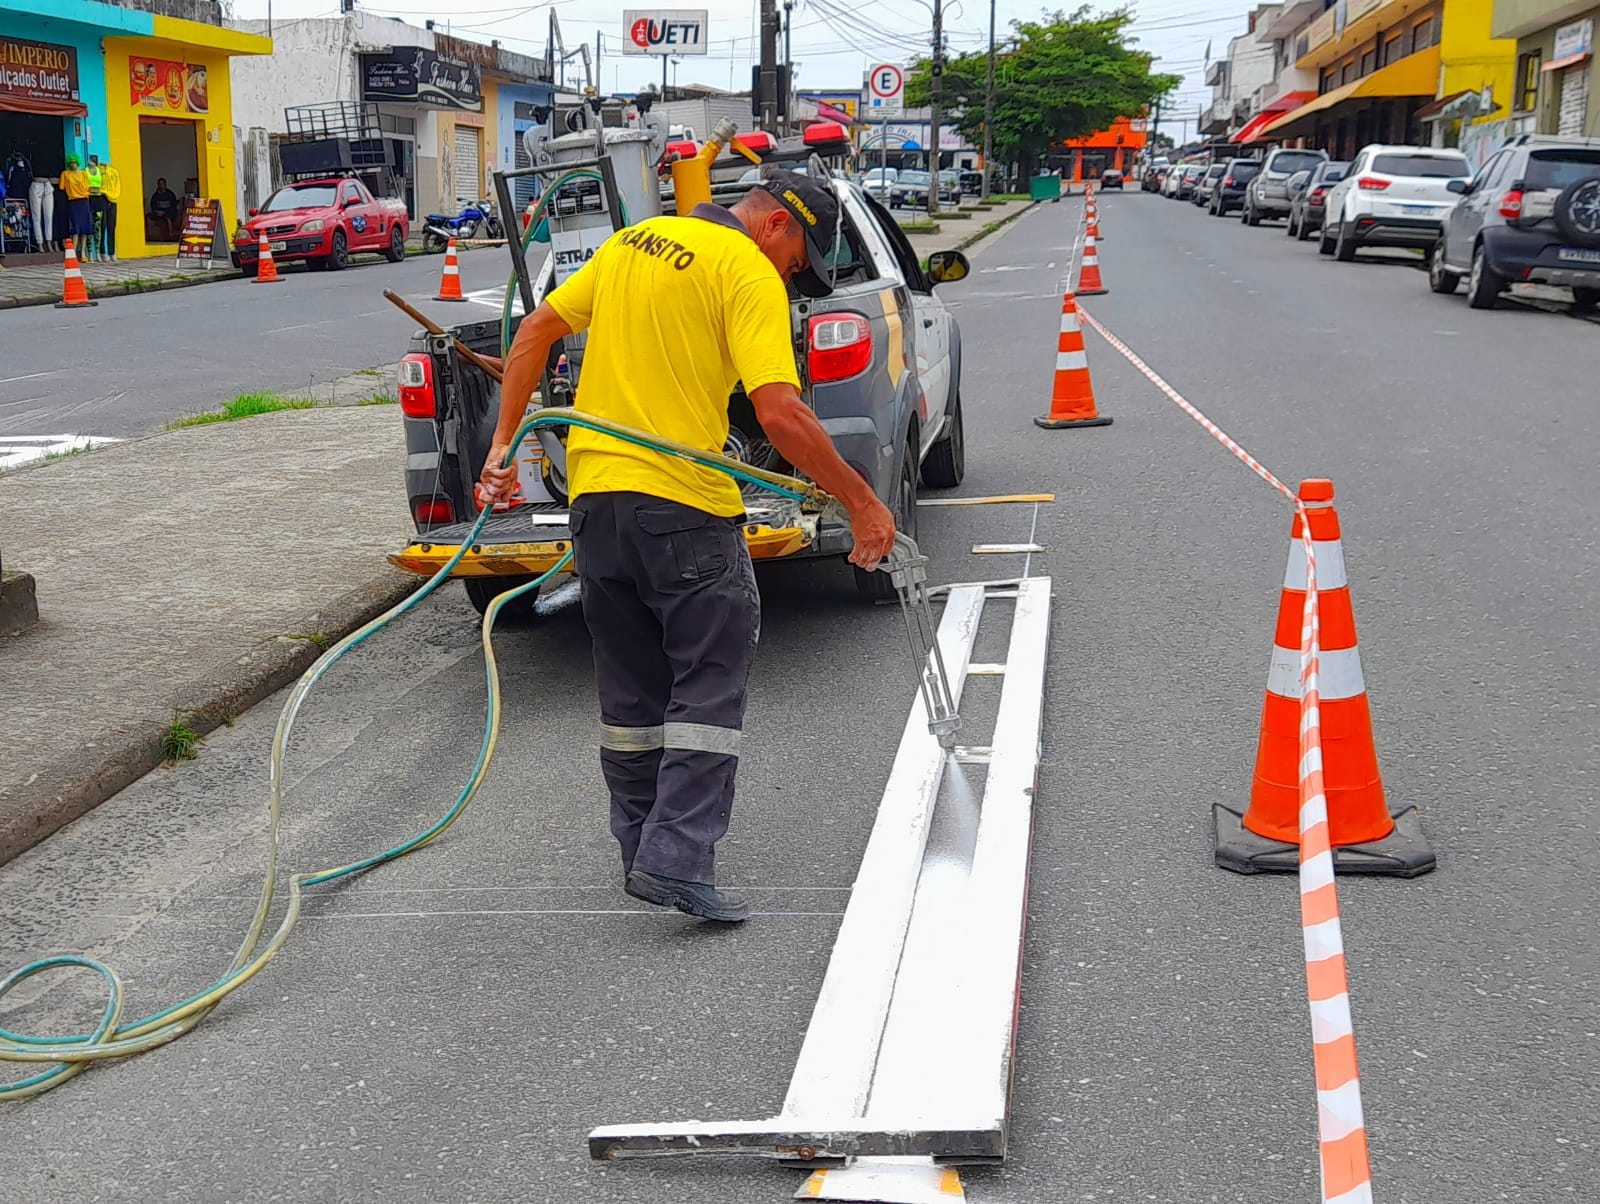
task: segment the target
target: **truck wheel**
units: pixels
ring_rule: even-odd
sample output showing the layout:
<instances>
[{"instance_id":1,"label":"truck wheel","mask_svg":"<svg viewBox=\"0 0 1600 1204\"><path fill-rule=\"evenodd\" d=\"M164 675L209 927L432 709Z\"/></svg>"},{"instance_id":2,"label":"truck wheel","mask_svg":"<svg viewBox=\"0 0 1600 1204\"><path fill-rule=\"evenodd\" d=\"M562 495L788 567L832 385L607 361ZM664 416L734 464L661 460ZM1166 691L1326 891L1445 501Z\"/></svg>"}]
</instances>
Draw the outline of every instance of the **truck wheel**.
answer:
<instances>
[{"instance_id":1,"label":"truck wheel","mask_svg":"<svg viewBox=\"0 0 1600 1204\"><path fill-rule=\"evenodd\" d=\"M916 536L917 510L916 504L917 484L914 466L917 450L914 438L905 448L896 495L890 506L898 530L914 540ZM876 603L894 600L898 596L889 572L877 570L868 572L852 566L857 592L862 599Z\"/></svg>"},{"instance_id":2,"label":"truck wheel","mask_svg":"<svg viewBox=\"0 0 1600 1204\"><path fill-rule=\"evenodd\" d=\"M1252 203L1247 203L1244 220L1247 225L1253 227L1258 227L1262 220L1262 216Z\"/></svg>"},{"instance_id":3,"label":"truck wheel","mask_svg":"<svg viewBox=\"0 0 1600 1204\"><path fill-rule=\"evenodd\" d=\"M1574 295L1574 310L1578 312L1594 312L1600 305L1600 288L1589 288L1577 287L1573 289Z\"/></svg>"},{"instance_id":4,"label":"truck wheel","mask_svg":"<svg viewBox=\"0 0 1600 1204\"><path fill-rule=\"evenodd\" d=\"M337 271L349 267L350 261L347 238L342 230L336 230L333 235L330 255L326 258L329 269Z\"/></svg>"},{"instance_id":5,"label":"truck wheel","mask_svg":"<svg viewBox=\"0 0 1600 1204\"><path fill-rule=\"evenodd\" d=\"M484 614L493 600L501 594L533 580L532 575L509 575L501 576L463 578L463 583L469 600L480 615ZM502 618L522 623L531 622L536 616L535 602L540 591L535 590L516 599L500 611Z\"/></svg>"},{"instance_id":6,"label":"truck wheel","mask_svg":"<svg viewBox=\"0 0 1600 1204\"><path fill-rule=\"evenodd\" d=\"M958 487L964 478L964 429L960 396L958 387L946 433L931 448L921 470L922 484L931 489L946 489Z\"/></svg>"},{"instance_id":7,"label":"truck wheel","mask_svg":"<svg viewBox=\"0 0 1600 1204\"><path fill-rule=\"evenodd\" d=\"M389 263L400 263L405 259L406 249L404 234L400 226L397 224L392 227L388 247L384 254Z\"/></svg>"},{"instance_id":8,"label":"truck wheel","mask_svg":"<svg viewBox=\"0 0 1600 1204\"><path fill-rule=\"evenodd\" d=\"M1335 243L1333 238L1330 234L1326 218L1319 234L1318 250L1321 255L1330 255L1334 254Z\"/></svg>"}]
</instances>

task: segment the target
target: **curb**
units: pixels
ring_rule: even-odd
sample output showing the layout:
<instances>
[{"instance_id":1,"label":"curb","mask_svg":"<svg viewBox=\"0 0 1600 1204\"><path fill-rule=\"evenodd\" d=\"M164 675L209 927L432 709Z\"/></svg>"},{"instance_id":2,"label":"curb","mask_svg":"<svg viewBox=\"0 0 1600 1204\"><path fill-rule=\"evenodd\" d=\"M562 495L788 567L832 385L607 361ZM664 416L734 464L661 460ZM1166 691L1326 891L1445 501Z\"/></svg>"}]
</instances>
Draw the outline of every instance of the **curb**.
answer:
<instances>
[{"instance_id":1,"label":"curb","mask_svg":"<svg viewBox=\"0 0 1600 1204\"><path fill-rule=\"evenodd\" d=\"M136 288L128 287L110 287L96 291L95 298L109 298L131 296L160 291L193 287L243 277L242 271L235 270L190 279L178 278L156 281ZM56 292L44 295L33 295L26 297L0 297L0 310L53 304L60 299Z\"/></svg>"},{"instance_id":2,"label":"curb","mask_svg":"<svg viewBox=\"0 0 1600 1204\"><path fill-rule=\"evenodd\" d=\"M12 794L0 796L0 866L163 764L162 737L169 725L163 720L151 720L108 731L84 744L74 754L38 768ZM322 655L322 649L309 640L278 636L260 643L246 655L216 665L176 687L193 705L180 709L181 718L202 737L295 680ZM323 633L336 641L398 603L422 584L424 579L386 566L381 574L307 614L295 629Z\"/></svg>"},{"instance_id":3,"label":"curb","mask_svg":"<svg viewBox=\"0 0 1600 1204\"><path fill-rule=\"evenodd\" d=\"M987 223L983 228L968 235L958 242L953 249L964 250L991 235L997 232L1039 206L1040 202L1034 201L1013 213L993 222Z\"/></svg>"}]
</instances>

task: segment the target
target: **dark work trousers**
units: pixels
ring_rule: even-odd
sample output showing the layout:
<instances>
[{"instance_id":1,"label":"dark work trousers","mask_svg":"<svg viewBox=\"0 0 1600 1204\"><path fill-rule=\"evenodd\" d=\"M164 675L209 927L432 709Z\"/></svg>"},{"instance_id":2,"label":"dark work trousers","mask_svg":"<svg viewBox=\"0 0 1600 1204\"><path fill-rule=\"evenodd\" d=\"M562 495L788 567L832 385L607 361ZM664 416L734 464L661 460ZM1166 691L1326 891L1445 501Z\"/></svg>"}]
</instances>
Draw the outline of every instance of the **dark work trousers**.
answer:
<instances>
[{"instance_id":1,"label":"dark work trousers","mask_svg":"<svg viewBox=\"0 0 1600 1204\"><path fill-rule=\"evenodd\" d=\"M719 518L681 504L638 493L592 493L572 505L571 520L584 616L591 635L602 722L601 763L611 797L611 828L620 845L624 868L714 885L714 845L728 831L748 681L759 634L760 604L748 550L737 520Z\"/></svg>"}]
</instances>

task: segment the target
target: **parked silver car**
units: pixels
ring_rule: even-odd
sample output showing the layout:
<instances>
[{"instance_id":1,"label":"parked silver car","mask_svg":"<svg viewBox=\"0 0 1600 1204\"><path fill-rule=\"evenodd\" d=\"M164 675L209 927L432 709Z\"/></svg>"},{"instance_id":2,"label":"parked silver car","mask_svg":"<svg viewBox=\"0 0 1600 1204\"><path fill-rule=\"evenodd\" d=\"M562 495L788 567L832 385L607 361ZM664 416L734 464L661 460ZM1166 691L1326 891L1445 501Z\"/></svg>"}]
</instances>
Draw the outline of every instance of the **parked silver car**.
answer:
<instances>
[{"instance_id":1,"label":"parked silver car","mask_svg":"<svg viewBox=\"0 0 1600 1204\"><path fill-rule=\"evenodd\" d=\"M1326 152L1320 150L1280 149L1271 153L1264 162L1262 169L1246 190L1241 219L1248 225L1256 226L1265 218L1288 217L1292 206L1292 197L1287 186L1289 178L1299 171L1312 169L1329 158Z\"/></svg>"}]
</instances>

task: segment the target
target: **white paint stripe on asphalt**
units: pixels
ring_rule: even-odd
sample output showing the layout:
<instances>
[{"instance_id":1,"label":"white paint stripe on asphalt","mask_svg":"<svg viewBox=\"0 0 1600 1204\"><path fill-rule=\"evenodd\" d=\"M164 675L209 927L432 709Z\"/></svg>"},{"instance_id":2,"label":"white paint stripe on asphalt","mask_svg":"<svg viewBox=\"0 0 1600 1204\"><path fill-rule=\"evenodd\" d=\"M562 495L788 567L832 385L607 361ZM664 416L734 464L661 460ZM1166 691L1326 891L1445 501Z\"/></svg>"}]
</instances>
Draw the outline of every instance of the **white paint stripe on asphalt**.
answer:
<instances>
[{"instance_id":1,"label":"white paint stripe on asphalt","mask_svg":"<svg viewBox=\"0 0 1600 1204\"><path fill-rule=\"evenodd\" d=\"M51 370L51 371L32 373L5 378L0 378L0 384L4 384L56 375L65 370Z\"/></svg>"},{"instance_id":2,"label":"white paint stripe on asphalt","mask_svg":"<svg viewBox=\"0 0 1600 1204\"><path fill-rule=\"evenodd\" d=\"M301 920L426 918L447 917L546 916L640 916L662 918L677 915L675 909L636 910L630 909L596 910L576 909L489 909L485 910L449 910L427 911L302 913ZM803 918L836 918L843 915L843 911L793 911L789 912L751 912L752 916Z\"/></svg>"}]
</instances>

